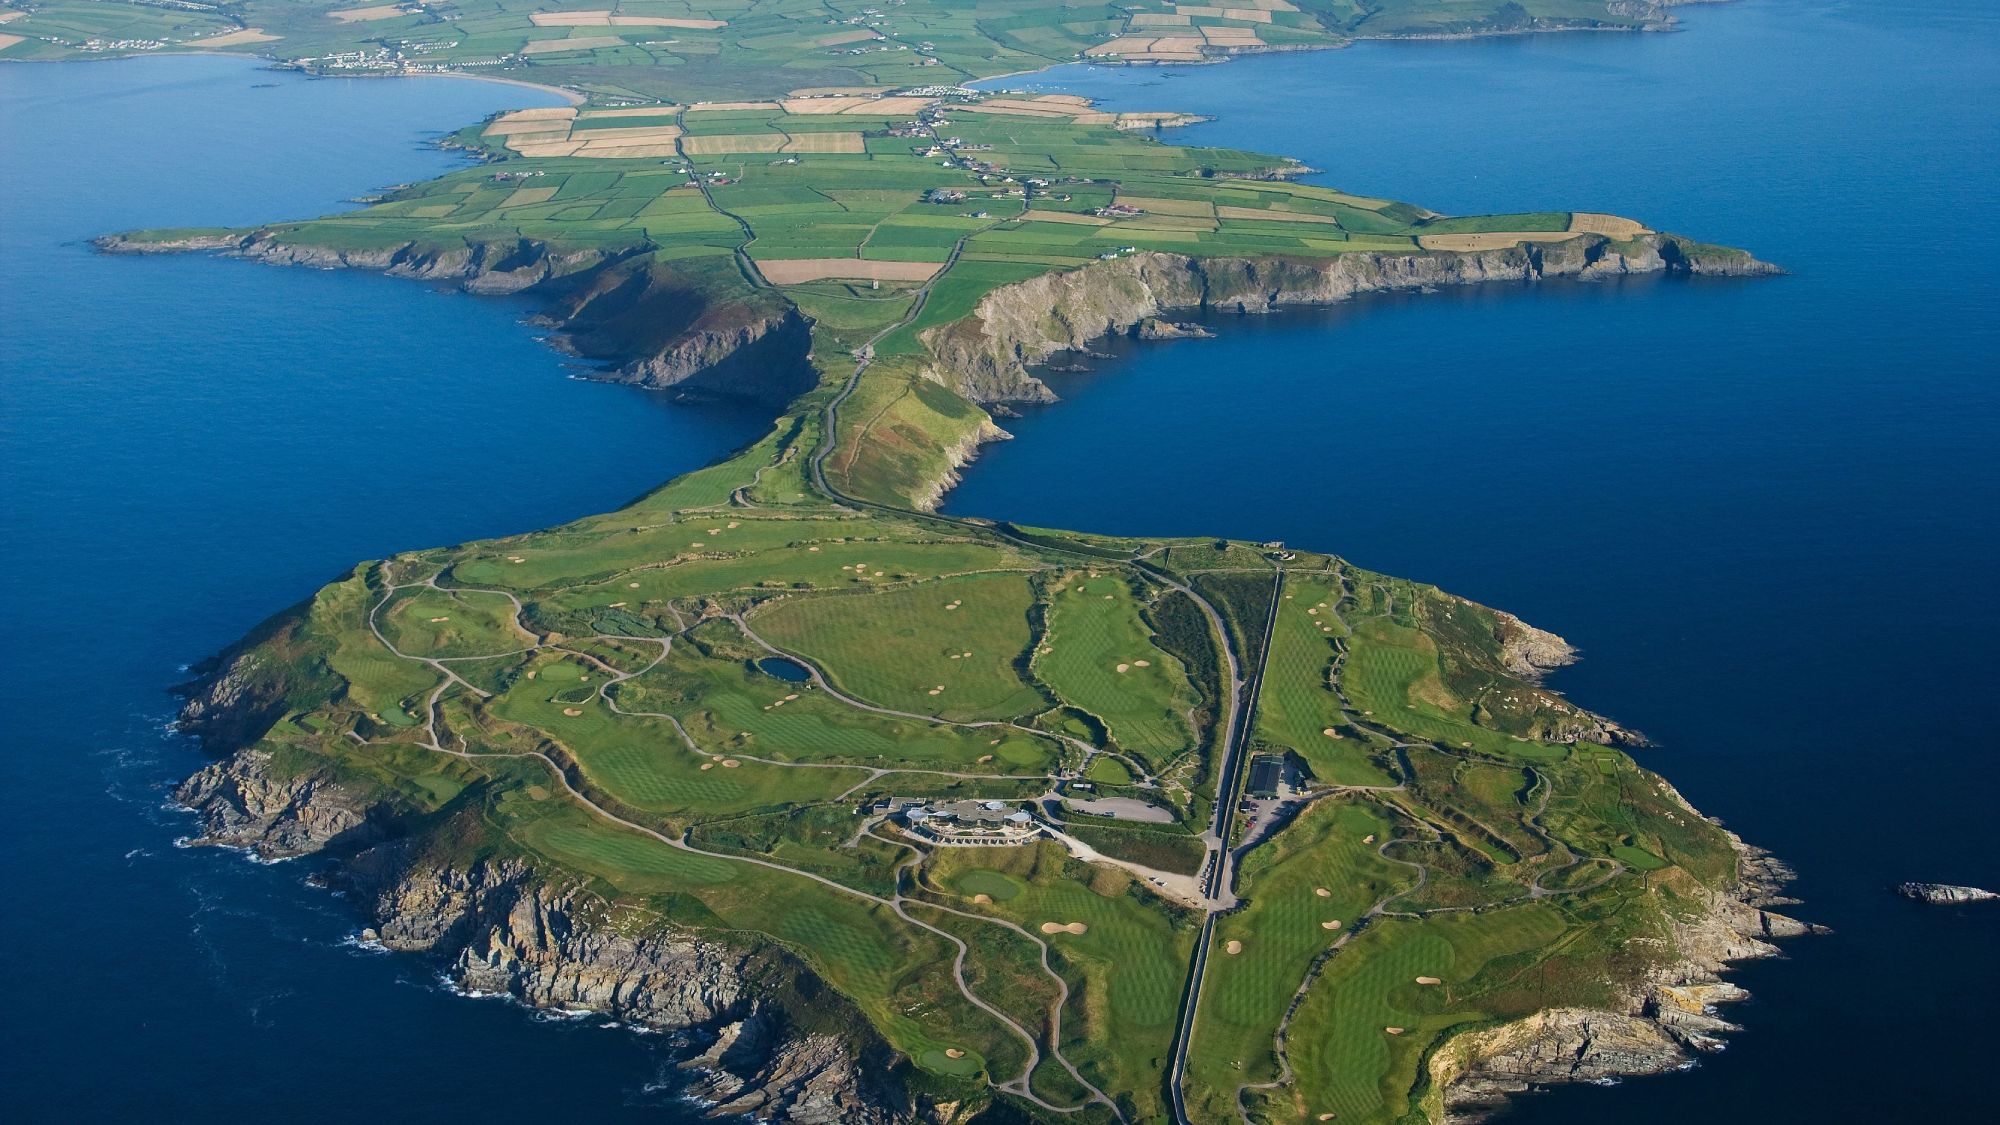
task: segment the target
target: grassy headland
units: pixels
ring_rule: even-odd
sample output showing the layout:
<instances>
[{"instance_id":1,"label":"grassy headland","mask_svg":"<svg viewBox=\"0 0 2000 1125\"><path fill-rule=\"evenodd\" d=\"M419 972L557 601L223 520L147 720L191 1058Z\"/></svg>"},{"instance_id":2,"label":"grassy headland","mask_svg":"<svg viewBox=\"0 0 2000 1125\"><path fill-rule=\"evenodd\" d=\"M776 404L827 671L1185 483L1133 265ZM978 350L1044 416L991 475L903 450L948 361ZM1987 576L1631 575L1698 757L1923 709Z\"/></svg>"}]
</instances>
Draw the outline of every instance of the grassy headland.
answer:
<instances>
[{"instance_id":1,"label":"grassy headland","mask_svg":"<svg viewBox=\"0 0 2000 1125\"><path fill-rule=\"evenodd\" d=\"M338 215L240 230L146 231L104 240L112 250L216 249L276 261L353 266L537 297L565 348L604 361L606 377L783 404L765 439L618 510L524 535L398 555L366 565L265 626L219 663L189 709L189 726L296 798L274 811L199 799L213 823L304 825L315 794L338 792L367 816L249 840L274 852L419 838L428 864L519 863L547 884L581 888L644 923L790 959L843 997L909 1089L970 1115L990 1105L1049 1120L1396 1120L1437 1111L1437 1057L1455 1041L1553 1009L1622 1010L1689 954L1679 935L1737 885L1736 845L1620 749L1632 736L1538 685L1567 647L1504 614L1310 550L1218 540L1131 540L938 517L928 511L995 425L989 405L1050 397L1028 365L1110 331L1173 332L1161 314L1192 305L1253 311L1383 289L1648 271L1761 273L1761 262L1609 215L1566 212L1464 217L1295 182L1302 167L1279 156L1163 143L1176 114L1107 115L1076 99L978 94L950 84L1078 57L1173 63L1382 35L1658 25L1655 8L1568 0L1497 4L1256 0L1239 7L1055 3L632 3L561 14L524 3L347 7L249 2L215 6L25 5L2 56L60 57L95 37L266 52L327 73L444 69L557 83L586 96L580 107L510 112L453 137L484 162ZM1004 846L947 846L894 802L977 799L1029 819Z\"/></svg>"}]
</instances>

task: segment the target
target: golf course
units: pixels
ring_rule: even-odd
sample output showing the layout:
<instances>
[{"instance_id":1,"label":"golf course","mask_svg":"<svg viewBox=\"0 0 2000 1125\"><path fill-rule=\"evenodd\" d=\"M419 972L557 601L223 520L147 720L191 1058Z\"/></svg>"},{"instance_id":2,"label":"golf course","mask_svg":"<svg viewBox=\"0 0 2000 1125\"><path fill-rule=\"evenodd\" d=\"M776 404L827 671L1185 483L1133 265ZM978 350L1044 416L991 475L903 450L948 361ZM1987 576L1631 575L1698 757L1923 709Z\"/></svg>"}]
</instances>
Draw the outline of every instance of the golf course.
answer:
<instances>
[{"instance_id":1,"label":"golf course","mask_svg":"<svg viewBox=\"0 0 2000 1125\"><path fill-rule=\"evenodd\" d=\"M367 6L266 1L162 6L133 1L0 8L0 60L207 49L254 53L322 75L459 73L559 88L574 104L502 113L445 139L477 159L437 180L388 188L350 211L247 227L131 231L99 241L108 252L214 251L277 263L365 269L531 300L554 341L606 379L770 404L769 433L725 460L562 526L369 560L272 618L201 671L183 725L290 803L201 794L196 811L267 829L263 854L397 855L442 871L511 864L621 934L689 935L766 959L799 1027L883 1066L867 1120L1146 1122L1443 1121L1449 1084L1527 1021L1554 1010L1637 1014L1660 981L1688 977L1688 934L1739 900L1741 845L1627 753L1643 740L1540 682L1571 655L1560 638L1434 587L1369 571L1318 544L1102 536L934 512L982 443L1002 438L1008 403L1051 401L1036 367L1107 333L1186 335L1173 309L1256 312L1383 291L1653 273L1770 273L1751 256L1590 211L1459 216L1301 181L1311 170L1285 156L1170 143L1178 113L1102 113L1082 98L965 85L1081 59L1125 66L1217 62L1246 51L1336 46L1358 38L1662 27L1656 7L1584 0L1249 0L1224 8L1168 2L632 0L589 11L521 0ZM363 810L320 832L312 801ZM531 449L492 480L535 469Z\"/></svg>"}]
</instances>

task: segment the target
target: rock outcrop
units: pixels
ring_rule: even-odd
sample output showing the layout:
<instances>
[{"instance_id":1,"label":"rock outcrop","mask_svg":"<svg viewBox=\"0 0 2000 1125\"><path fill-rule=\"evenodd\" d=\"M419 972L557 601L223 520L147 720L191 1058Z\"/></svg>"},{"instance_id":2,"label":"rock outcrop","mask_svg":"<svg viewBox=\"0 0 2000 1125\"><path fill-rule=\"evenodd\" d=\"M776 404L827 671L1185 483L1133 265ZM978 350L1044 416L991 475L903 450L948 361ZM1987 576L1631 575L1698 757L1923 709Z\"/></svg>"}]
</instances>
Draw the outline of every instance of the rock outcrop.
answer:
<instances>
[{"instance_id":1,"label":"rock outcrop","mask_svg":"<svg viewBox=\"0 0 2000 1125\"><path fill-rule=\"evenodd\" d=\"M928 512L936 510L945 495L962 480L961 470L976 458L980 446L994 441L1011 440L1012 436L988 418L944 450L946 469L942 474L930 482L928 490L912 498L912 506L915 510Z\"/></svg>"},{"instance_id":2,"label":"rock outcrop","mask_svg":"<svg viewBox=\"0 0 2000 1125\"><path fill-rule=\"evenodd\" d=\"M293 776L268 752L252 747L209 765L182 786L177 797L198 815L202 832L188 843L240 848L268 861L325 852L338 858L325 879L365 903L369 924L360 936L386 949L427 957L462 991L509 996L529 1006L556 1011L597 1013L647 1029L683 1033L692 1044L688 1066L699 1072L690 1094L723 1114L744 1114L789 1125L881 1124L954 1121L955 1107L931 1105L906 1091L891 1051L868 1031L868 1022L782 950L750 943L739 946L681 930L609 904L583 886L554 883L520 859L444 859L425 851L425 838L397 834L398 818L384 797L312 769Z\"/></svg>"},{"instance_id":3,"label":"rock outcrop","mask_svg":"<svg viewBox=\"0 0 2000 1125\"><path fill-rule=\"evenodd\" d=\"M1947 905L2000 900L2000 894L1981 888L1921 882L1904 882L1895 889L1902 896L1933 905Z\"/></svg>"},{"instance_id":4,"label":"rock outcrop","mask_svg":"<svg viewBox=\"0 0 2000 1125\"><path fill-rule=\"evenodd\" d=\"M1576 659L1574 647L1556 634L1529 625L1511 613L1488 609L1495 620L1495 638L1499 644L1503 668L1512 675L1529 680L1539 679L1544 673L1574 663Z\"/></svg>"},{"instance_id":5,"label":"rock outcrop","mask_svg":"<svg viewBox=\"0 0 2000 1125\"><path fill-rule=\"evenodd\" d=\"M661 263L644 246L617 250L563 249L532 239L448 243L410 242L378 248L334 248L286 238L281 232L261 231L250 233L193 233L145 238L113 234L94 243L106 253L215 252L279 265L373 270L397 277L451 284L477 295L521 295L542 305L537 322L552 330L550 343L562 351L609 365L596 378L674 391L685 397L734 396L780 406L812 386L815 377L805 358L809 350L809 324L784 300L747 286L731 266L702 271L699 264Z\"/></svg>"},{"instance_id":6,"label":"rock outcrop","mask_svg":"<svg viewBox=\"0 0 2000 1125\"><path fill-rule=\"evenodd\" d=\"M1027 370L1060 351L1081 349L1092 340L1163 322L1160 314L1177 308L1260 314L1288 306L1333 304L1369 292L1403 291L1491 282L1527 283L1552 278L1606 278L1636 274L1761 275L1778 269L1740 252L1715 250L1668 235L1647 234L1624 244L1588 234L1556 243L1527 243L1504 249L1473 252L1355 252L1332 258L1255 257L1197 257L1143 251L998 288L981 299L968 318L927 331L923 336L936 358L931 376L976 402L1050 402L1056 396Z\"/></svg>"},{"instance_id":7,"label":"rock outcrop","mask_svg":"<svg viewBox=\"0 0 2000 1125\"><path fill-rule=\"evenodd\" d=\"M1692 889L1705 908L1670 920L1664 943L1671 953L1627 988L1622 1006L1611 1008L1557 1007L1524 1018L1454 1036L1430 1058L1429 1074L1447 1121L1475 1121L1501 1107L1510 1097L1539 1087L1572 1082L1599 1082L1682 1069L1702 1054L1724 1049L1723 1034L1739 1029L1716 1012L1719 1005L1747 999L1749 992L1721 978L1731 963L1778 955L1773 940L1826 931L1767 908L1790 900L1777 894L1790 872L1783 864L1731 835L1739 856L1736 884L1727 890Z\"/></svg>"},{"instance_id":8,"label":"rock outcrop","mask_svg":"<svg viewBox=\"0 0 2000 1125\"><path fill-rule=\"evenodd\" d=\"M365 851L344 868L341 878L372 903L373 939L386 949L429 956L462 990L506 995L540 1009L601 1014L648 1029L681 1032L711 1044L687 1063L702 1073L693 1093L722 1113L754 1114L758 1119L808 1125L854 1122L873 1125L916 1120L912 1099L893 1081L886 1048L865 1035L866 1022L857 1014L839 1021L841 1035L798 1028L779 998L806 987L814 1007L844 1008L845 1001L817 987L786 954L718 942L615 909L584 888L549 884L527 865L511 859L439 864L404 842Z\"/></svg>"},{"instance_id":9,"label":"rock outcrop","mask_svg":"<svg viewBox=\"0 0 2000 1125\"><path fill-rule=\"evenodd\" d=\"M383 809L364 792L341 783L320 769L294 774L275 769L271 753L252 748L207 765L176 789L175 800L198 816L201 830L188 844L241 848L269 861L320 852L331 847L367 844L389 834Z\"/></svg>"}]
</instances>

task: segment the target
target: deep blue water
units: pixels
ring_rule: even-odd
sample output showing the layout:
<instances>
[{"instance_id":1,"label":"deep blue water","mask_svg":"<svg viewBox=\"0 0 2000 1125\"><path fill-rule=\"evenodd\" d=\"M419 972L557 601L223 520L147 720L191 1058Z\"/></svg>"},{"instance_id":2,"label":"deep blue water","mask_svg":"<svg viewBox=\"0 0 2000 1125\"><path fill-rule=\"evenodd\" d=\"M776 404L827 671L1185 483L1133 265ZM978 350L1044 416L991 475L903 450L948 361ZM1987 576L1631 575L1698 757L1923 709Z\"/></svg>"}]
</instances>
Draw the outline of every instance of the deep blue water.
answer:
<instances>
[{"instance_id":1,"label":"deep blue water","mask_svg":"<svg viewBox=\"0 0 2000 1125\"><path fill-rule=\"evenodd\" d=\"M1988 271L2000 249L2000 21L1990 7L1931 0L1753 0L1680 11L1686 34L1375 45L1169 72L1070 67L1037 83L1103 98L1112 109L1188 109L1221 119L1172 139L1291 153L1326 171L1321 181L1457 213L1588 207L1751 250L1794 271L1780 280L1510 287L1361 302L1327 312L1212 321L1220 340L1123 346L1091 374L1053 379L1066 401L1007 424L1018 440L990 447L948 502L951 511L1102 531L1284 538L1507 608L1580 644L1586 661L1554 682L1578 701L1649 732L1660 745L1643 755L1703 809L1798 866L1799 914L1837 929L1737 975L1757 998L1734 1012L1748 1030L1690 1075L1563 1091L1522 1105L1518 1121L1972 1120L1995 1044L2000 910L1923 908L1889 896L1886 885L1909 878L2000 885L1993 638L2000 616L1992 569L2000 543L2000 315Z\"/></svg>"},{"instance_id":2,"label":"deep blue water","mask_svg":"<svg viewBox=\"0 0 2000 1125\"><path fill-rule=\"evenodd\" d=\"M761 411L678 407L635 390L565 379L564 363L519 323L526 306L434 291L414 282L202 258L108 258L77 240L142 225L246 223L320 213L378 185L441 174L456 159L420 142L500 109L553 101L531 90L464 81L309 81L214 58L0 67L0 544L0 712L10 779L0 790L0 910L12 974L0 1026L0 1099L10 1120L407 1120L447 1111L473 1119L680 1120L652 1084L664 1065L655 1042L582 1022L551 1026L499 1001L471 1002L439 991L419 964L341 946L356 923L348 906L303 884L303 865L256 866L222 853L174 849L187 819L161 809L169 784L201 764L196 752L163 733L179 671L361 559L401 549L531 528L614 506L672 475L715 459L763 430ZM553 1080L520 1082L527 1064Z\"/></svg>"},{"instance_id":3,"label":"deep blue water","mask_svg":"<svg viewBox=\"0 0 2000 1125\"><path fill-rule=\"evenodd\" d=\"M757 661L757 667L765 673L790 683L805 683L811 679L811 673L805 666L795 661L777 657L769 657Z\"/></svg>"},{"instance_id":4,"label":"deep blue water","mask_svg":"<svg viewBox=\"0 0 2000 1125\"><path fill-rule=\"evenodd\" d=\"M1988 370L2000 330L1986 273L2000 245L2000 34L1989 11L1933 1L1753 0L1684 14L1690 33L1372 46L1186 71L1068 71L1066 84L1124 107L1204 110L1223 119L1179 138L1300 154L1343 186L1457 212L1591 206L1754 251L1795 271L1780 281L1628 284L1442 294L1219 326L1221 340L1142 347L1058 387L1069 401L1008 424L1020 439L990 449L951 502L954 510L1099 530L1281 536L1515 610L1588 650L1557 686L1659 739L1647 757L1703 807L1800 867L1801 914L1839 930L1738 975L1759 999L1736 1012L1749 1029L1692 1075L1551 1094L1517 1111L1526 1121L1893 1120L1971 1116L1990 1049L2000 911L1922 909L1885 895L1904 877L2000 884L1988 817L1999 796L1990 723L2000 392ZM747 440L763 426L758 412L676 407L632 390L575 382L518 321L524 308L379 278L194 258L103 259L76 240L128 226L244 222L314 213L383 183L437 174L451 159L418 141L537 94L471 82L308 82L210 58L0 69L0 604L0 714L14 772L0 796L0 892L14 978L0 1028L0 1099L17 1119L272 1117L668 1120L658 1048L637 1037L442 994L413 962L343 948L352 913L300 881L305 871L172 848L186 822L159 805L199 756L161 731L178 671L362 557L550 523L613 504Z\"/></svg>"}]
</instances>

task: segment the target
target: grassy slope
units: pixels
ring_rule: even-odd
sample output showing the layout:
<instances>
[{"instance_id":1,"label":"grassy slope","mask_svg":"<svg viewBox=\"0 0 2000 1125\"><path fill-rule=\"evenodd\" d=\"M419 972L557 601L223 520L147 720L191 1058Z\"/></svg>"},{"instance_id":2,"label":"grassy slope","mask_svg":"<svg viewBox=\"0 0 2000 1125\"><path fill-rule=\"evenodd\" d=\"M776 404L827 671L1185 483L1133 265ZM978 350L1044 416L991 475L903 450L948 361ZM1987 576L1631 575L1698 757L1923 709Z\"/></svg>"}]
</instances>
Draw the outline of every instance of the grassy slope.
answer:
<instances>
[{"instance_id":1,"label":"grassy slope","mask_svg":"<svg viewBox=\"0 0 2000 1125\"><path fill-rule=\"evenodd\" d=\"M965 726L1065 707L1127 725L1188 690L1163 673L1157 692L1107 695L1104 653L1180 669L1147 634L1130 599L1148 583L1130 563L1077 558L966 528L949 537L915 517L679 506L730 492L698 474L618 512L542 533L398 557L329 589L268 647L275 676L329 667L333 674L298 678L296 704L265 739L287 755L369 781L415 811L478 810L486 842L586 874L673 924L762 933L802 955L937 1081L971 1080L961 1050L977 1075L1010 1078L1025 1057L1017 1037L964 1007L929 969L937 936L823 884L714 856L691 855L585 813L518 755L538 749L576 763L578 783L602 806L714 851L767 857L876 895L896 887L893 854L855 837L865 794L967 795L1025 796L1047 787L1002 775L1053 775L1075 757L1026 727ZM1206 1119L1226 1120L1240 1085L1272 1078L1278 1025L1315 968L1289 1040L1299 1099L1341 1107L1343 1119L1389 1119L1409 1090L1424 1046L1458 1025L1529 1011L1539 1000L1517 987L1525 968L1555 957L1572 996L1602 977L1613 940L1648 925L1665 901L1638 887L1638 868L1665 862L1710 883L1729 877L1729 851L1714 828L1686 817L1654 779L1613 748L1528 740L1486 728L1444 682L1443 665L1492 669L1497 655L1471 635L1396 621L1423 591L1314 555L1293 560L1293 598L1369 643L1399 675L1371 687L1372 717L1320 698L1342 724L1397 732L1467 714L1493 748L1443 740L1383 758L1389 775L1339 776L1351 761L1304 755L1328 780L1402 786L1323 799L1245 862L1239 887L1248 904L1218 931L1245 951L1213 959L1190 1083ZM1045 848L935 853L916 884L961 909L979 892L996 900L981 912L1025 924L1084 921L1087 935L1051 937L1055 969L1072 983L1061 1042L1089 1078L1125 1095L1134 1114L1152 1113L1191 934L1187 913L1137 889L1128 876L1062 861ZM1317 955L1376 904L1413 882L1413 861L1431 869L1422 897L1389 903L1396 911L1477 905L1531 921L1487 931L1440 915L1371 928L1323 965ZM763 639L808 656L861 701L944 717L942 724L873 713L753 668L763 651L728 618L739 611ZM973 980L990 1002L1028 1005L1019 943L994 931L973 945ZM464 760L424 751L426 699L439 680L432 666L391 655L366 628L374 604L392 640L438 654L468 685L443 692L436 731ZM809 588L643 583L692 565L722 576L741 558L780 574L817 573ZM1273 658L1266 693L1308 700L1328 691L1324 666ZM1185 557L1245 564L1221 570L1268 590L1269 568L1246 543ZM1420 951L1454 973L1450 1006L1409 990ZM1060 671L1026 653L1041 628L1088 659ZM729 466L738 483L786 455L767 443ZM1513 906L1539 878L1549 889L1584 889L1533 909ZM1123 767L1092 773L1113 789L1142 796ZM1339 592L1378 584L1405 596L1362 600ZM492 611L503 588L523 600L520 615ZM1272 721L1261 736L1275 746L1288 725ZM1134 554L1158 545L1096 539ZM1036 1078L1052 1095L1067 1079Z\"/></svg>"}]
</instances>

